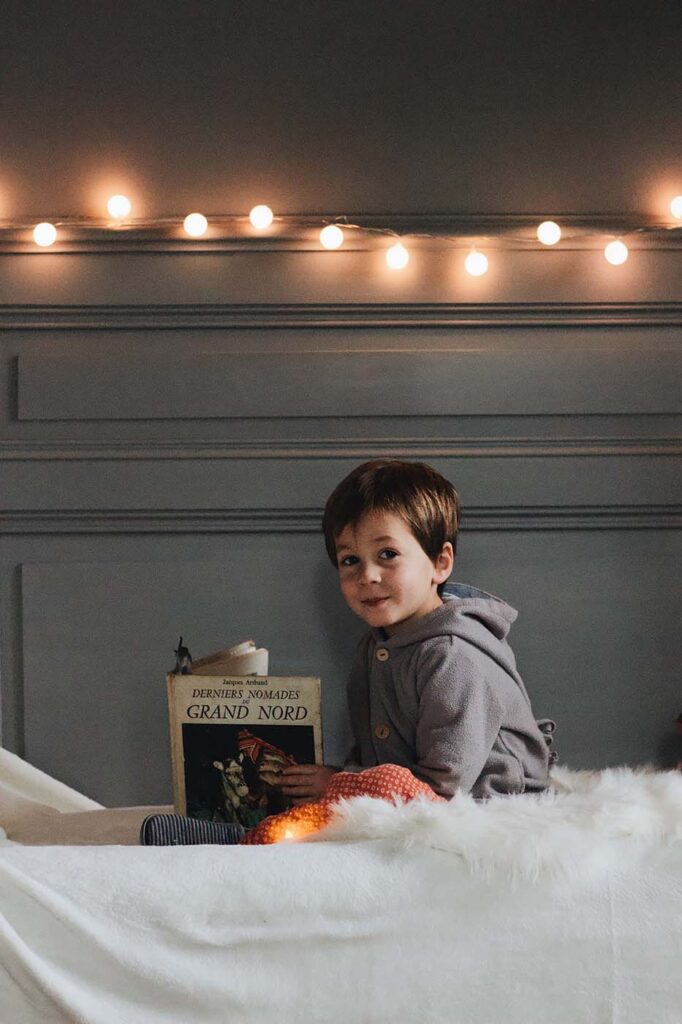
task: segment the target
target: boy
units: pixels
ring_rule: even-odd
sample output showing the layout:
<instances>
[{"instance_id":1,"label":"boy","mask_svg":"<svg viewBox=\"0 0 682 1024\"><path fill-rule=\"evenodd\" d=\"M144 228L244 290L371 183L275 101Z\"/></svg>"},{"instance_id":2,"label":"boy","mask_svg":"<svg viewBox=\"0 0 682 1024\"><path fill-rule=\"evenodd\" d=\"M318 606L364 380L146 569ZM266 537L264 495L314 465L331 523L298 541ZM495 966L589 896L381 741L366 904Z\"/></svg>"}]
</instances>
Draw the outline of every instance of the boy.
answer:
<instances>
[{"instance_id":1,"label":"boy","mask_svg":"<svg viewBox=\"0 0 682 1024\"><path fill-rule=\"evenodd\" d=\"M480 799L497 794L537 792L547 788L550 757L547 742L532 714L530 702L505 636L518 613L499 599L463 586L461 598L443 592L454 562L460 513L458 493L446 479L426 464L383 459L358 465L335 489L324 508L323 528L328 555L338 570L341 590L348 606L371 627L358 646L349 681L348 700L355 745L348 771L388 763L403 765L442 797L451 798L458 789ZM283 790L297 804L319 800L332 774L339 768L300 764L284 770Z\"/></svg>"}]
</instances>

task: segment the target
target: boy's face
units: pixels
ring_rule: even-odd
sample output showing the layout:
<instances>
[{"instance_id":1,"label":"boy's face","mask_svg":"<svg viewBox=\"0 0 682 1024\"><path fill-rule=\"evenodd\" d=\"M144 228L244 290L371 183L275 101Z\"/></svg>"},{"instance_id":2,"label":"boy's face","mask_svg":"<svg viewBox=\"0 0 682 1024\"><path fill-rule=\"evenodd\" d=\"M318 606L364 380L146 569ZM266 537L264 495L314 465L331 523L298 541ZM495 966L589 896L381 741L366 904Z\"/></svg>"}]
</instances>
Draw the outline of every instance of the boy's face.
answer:
<instances>
[{"instance_id":1,"label":"boy's face","mask_svg":"<svg viewBox=\"0 0 682 1024\"><path fill-rule=\"evenodd\" d=\"M335 540L341 590L348 606L371 627L383 627L391 636L436 608L443 603L437 591L438 585L447 579L452 569L453 557L452 545L448 542L434 562L430 559L402 518L392 513L377 512L365 515L355 526L347 525Z\"/></svg>"}]
</instances>

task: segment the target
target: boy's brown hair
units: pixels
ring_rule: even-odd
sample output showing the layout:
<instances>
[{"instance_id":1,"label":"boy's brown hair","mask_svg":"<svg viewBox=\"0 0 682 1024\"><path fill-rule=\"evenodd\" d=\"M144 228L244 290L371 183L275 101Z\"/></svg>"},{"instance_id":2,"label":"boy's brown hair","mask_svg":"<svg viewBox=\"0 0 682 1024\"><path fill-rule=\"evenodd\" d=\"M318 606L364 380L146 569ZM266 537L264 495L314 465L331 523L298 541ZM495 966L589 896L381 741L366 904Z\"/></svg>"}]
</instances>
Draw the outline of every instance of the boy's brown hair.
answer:
<instances>
[{"instance_id":1,"label":"boy's brown hair","mask_svg":"<svg viewBox=\"0 0 682 1024\"><path fill-rule=\"evenodd\" d=\"M459 497L453 485L428 464L391 459L376 459L359 465L339 483L326 502L322 524L327 552L333 564L337 567L336 550L336 539L346 526L356 524L365 514L378 511L396 514L407 524L429 558L435 560L446 542L450 542L455 553L461 506Z\"/></svg>"}]
</instances>

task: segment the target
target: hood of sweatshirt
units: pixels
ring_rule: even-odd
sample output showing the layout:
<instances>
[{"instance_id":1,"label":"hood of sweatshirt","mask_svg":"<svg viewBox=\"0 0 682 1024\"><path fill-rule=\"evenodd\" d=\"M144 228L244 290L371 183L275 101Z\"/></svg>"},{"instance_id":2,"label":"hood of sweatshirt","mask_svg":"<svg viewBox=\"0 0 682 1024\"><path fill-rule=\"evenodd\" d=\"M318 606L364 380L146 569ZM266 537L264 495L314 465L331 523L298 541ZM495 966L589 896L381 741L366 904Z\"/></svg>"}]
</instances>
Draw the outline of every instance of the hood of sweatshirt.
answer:
<instances>
[{"instance_id":1,"label":"hood of sweatshirt","mask_svg":"<svg viewBox=\"0 0 682 1024\"><path fill-rule=\"evenodd\" d=\"M512 625L518 615L517 611L500 598L466 584L448 583L444 588L442 605L415 622L412 626L389 637L382 628L373 628L371 632L377 644L390 649L396 649L441 636L455 636L470 643L490 656L512 675L516 676L516 669L514 655L506 640Z\"/></svg>"}]
</instances>

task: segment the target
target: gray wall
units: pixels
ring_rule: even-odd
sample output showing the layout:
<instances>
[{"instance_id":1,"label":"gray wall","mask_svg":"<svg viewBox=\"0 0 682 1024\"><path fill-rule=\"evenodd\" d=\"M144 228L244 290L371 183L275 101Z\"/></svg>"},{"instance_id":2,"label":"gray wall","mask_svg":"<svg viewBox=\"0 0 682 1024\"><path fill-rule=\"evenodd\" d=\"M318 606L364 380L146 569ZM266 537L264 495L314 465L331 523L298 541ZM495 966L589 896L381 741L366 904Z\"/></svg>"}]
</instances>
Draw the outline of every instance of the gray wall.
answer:
<instances>
[{"instance_id":1,"label":"gray wall","mask_svg":"<svg viewBox=\"0 0 682 1024\"><path fill-rule=\"evenodd\" d=\"M119 177L150 217L196 208L216 212L248 211L256 196L267 197L276 210L291 212L613 212L660 209L669 189L680 191L682 68L679 58L682 8L676 0L406 0L63 0L4 0L0 14L0 111L3 129L0 171L0 211L93 212L108 187Z\"/></svg>"},{"instance_id":2,"label":"gray wall","mask_svg":"<svg viewBox=\"0 0 682 1024\"><path fill-rule=\"evenodd\" d=\"M614 272L594 245L541 253L528 244L511 212L656 211L662 193L680 191L679 65L672 50L679 5L635 5L630 13L613 4L136 4L114 47L109 32L120 4L12 3L0 39L0 96L6 128L0 214L18 221L87 208L105 177L135 184L148 215L244 211L261 198L290 213L416 214L411 230L431 230L428 214L493 213L508 242L495 243L486 279L465 280L458 268L464 251L423 243L403 276L384 272L381 249L370 242L339 253L317 253L305 231L292 227L294 244L217 241L209 247L161 241L152 245L143 230L34 255L19 231L0 236L0 654L3 744L106 804L168 800L170 793L164 675L180 632L196 656L248 635L270 648L272 672L323 676L326 758L338 760L348 739L343 703L344 670L361 627L343 606L318 530L323 501L338 479L362 458L388 453L429 460L457 483L466 509L456 576L504 596L521 611L511 636L538 715L555 716L562 760L575 767L674 761L678 754L672 723L679 708L680 388L682 277L677 233L632 240L632 259ZM624 76L636 55L643 70Z\"/></svg>"}]
</instances>

